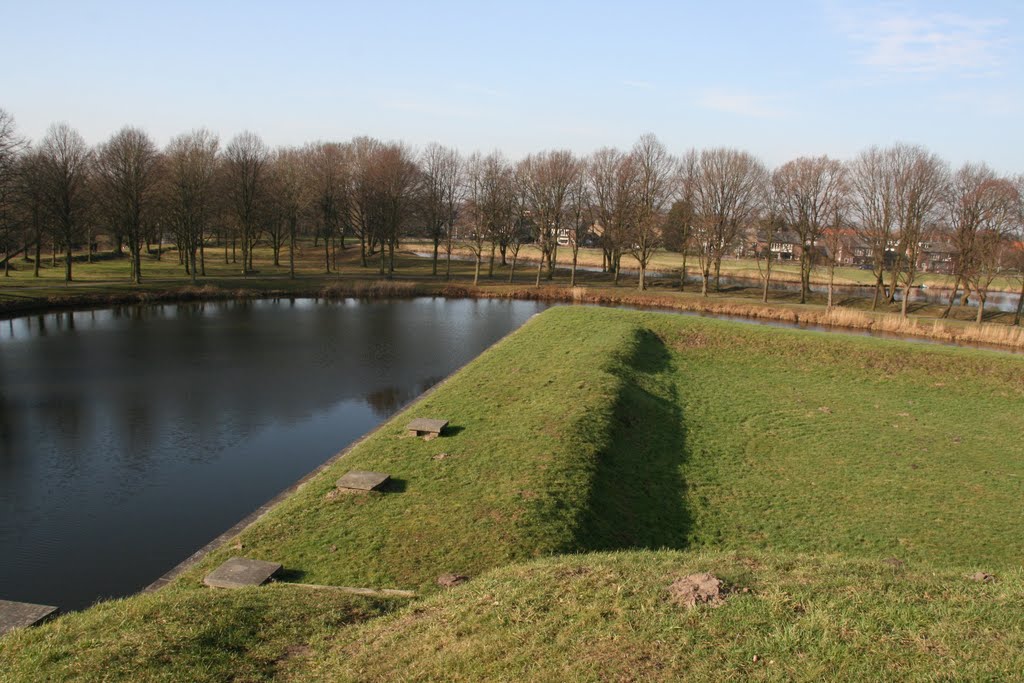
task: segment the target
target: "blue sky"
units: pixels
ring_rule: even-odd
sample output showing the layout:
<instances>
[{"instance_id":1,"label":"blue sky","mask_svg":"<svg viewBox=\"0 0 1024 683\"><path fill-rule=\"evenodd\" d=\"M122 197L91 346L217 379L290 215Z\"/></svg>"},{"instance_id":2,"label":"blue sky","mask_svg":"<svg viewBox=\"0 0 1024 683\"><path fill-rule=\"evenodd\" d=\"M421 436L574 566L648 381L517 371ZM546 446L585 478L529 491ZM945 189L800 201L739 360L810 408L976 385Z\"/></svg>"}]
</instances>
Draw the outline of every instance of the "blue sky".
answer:
<instances>
[{"instance_id":1,"label":"blue sky","mask_svg":"<svg viewBox=\"0 0 1024 683\"><path fill-rule=\"evenodd\" d=\"M923 144L955 163L985 160L1002 172L1024 172L1024 45L1024 1L1008 0L977 2L843 2L828 0L781 2L515 2L489 5L476 2L192 3L0 1L4 27L0 44L0 106L12 113L23 133L38 139L52 121L67 120L95 144L126 123L145 127L161 144L175 134L204 124L226 139L244 129L254 130L272 145L369 135L421 145L434 140L466 151L500 149L512 156L563 146L584 154L604 145L627 147L642 133L655 132L672 150L723 145L747 149L772 166L803 154L828 154L846 159L868 145L903 141Z\"/></svg>"}]
</instances>

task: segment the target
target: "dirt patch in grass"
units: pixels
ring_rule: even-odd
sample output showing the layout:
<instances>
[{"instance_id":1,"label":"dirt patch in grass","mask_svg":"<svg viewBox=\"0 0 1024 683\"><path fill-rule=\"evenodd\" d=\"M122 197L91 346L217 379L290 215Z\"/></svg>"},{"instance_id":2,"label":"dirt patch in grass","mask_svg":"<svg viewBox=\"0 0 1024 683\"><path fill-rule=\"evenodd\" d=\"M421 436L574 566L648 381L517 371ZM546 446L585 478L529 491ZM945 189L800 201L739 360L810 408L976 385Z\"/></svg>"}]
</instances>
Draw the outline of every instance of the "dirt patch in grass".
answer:
<instances>
[{"instance_id":1,"label":"dirt patch in grass","mask_svg":"<svg viewBox=\"0 0 1024 683\"><path fill-rule=\"evenodd\" d=\"M687 609L706 604L713 606L717 606L723 603L725 596L722 581L712 574L706 573L691 574L675 580L668 588L670 602Z\"/></svg>"}]
</instances>

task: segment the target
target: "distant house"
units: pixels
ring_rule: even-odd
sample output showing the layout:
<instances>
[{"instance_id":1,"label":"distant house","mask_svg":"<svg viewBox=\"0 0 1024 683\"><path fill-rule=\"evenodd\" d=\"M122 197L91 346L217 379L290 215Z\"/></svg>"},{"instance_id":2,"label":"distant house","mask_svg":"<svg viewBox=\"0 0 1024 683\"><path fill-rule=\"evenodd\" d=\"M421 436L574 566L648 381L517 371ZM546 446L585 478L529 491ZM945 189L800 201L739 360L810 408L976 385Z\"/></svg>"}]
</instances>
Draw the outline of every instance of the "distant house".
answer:
<instances>
[{"instance_id":1,"label":"distant house","mask_svg":"<svg viewBox=\"0 0 1024 683\"><path fill-rule=\"evenodd\" d=\"M957 249L951 243L940 241L919 242L917 269L921 272L945 274L952 274Z\"/></svg>"}]
</instances>

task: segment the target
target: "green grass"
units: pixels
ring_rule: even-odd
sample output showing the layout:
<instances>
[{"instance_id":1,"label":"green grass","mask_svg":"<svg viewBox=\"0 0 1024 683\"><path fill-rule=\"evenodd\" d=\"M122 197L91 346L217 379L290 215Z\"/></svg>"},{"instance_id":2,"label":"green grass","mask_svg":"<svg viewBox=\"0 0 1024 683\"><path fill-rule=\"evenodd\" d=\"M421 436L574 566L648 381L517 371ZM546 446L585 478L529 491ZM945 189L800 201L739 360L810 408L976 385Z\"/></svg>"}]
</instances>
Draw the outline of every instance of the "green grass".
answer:
<instances>
[{"instance_id":1,"label":"green grass","mask_svg":"<svg viewBox=\"0 0 1024 683\"><path fill-rule=\"evenodd\" d=\"M50 651L89 653L124 678L136 665L116 636L142 601L209 601L200 577L232 554L277 561L287 568L281 581L416 590L426 596L390 617L333 630L319 627L267 638L278 649L309 642L312 649L274 665L276 655L231 649L258 676L323 677L328 671L339 680L530 678L541 680L658 679L827 679L1000 680L1022 670L1023 620L1024 495L1024 358L990 352L762 327L686 316L563 306L536 317L390 422L226 545L181 576L163 599L147 596L108 604L0 642L0 655L24 681L25 663L44 661ZM712 570L739 591L722 607L682 613L663 600L670 575ZM350 468L389 472L396 481L386 493L333 496L334 481ZM301 588L248 592L301 624L310 606ZM451 434L429 442L401 436L412 417L450 418ZM192 672L212 655L187 638L165 661L167 670ZM66 626L97 613L109 615L98 642ZM468 586L440 595L434 579L450 571L474 577ZM205 629L203 608L182 612L183 632ZM963 575L980 570L997 574L996 584L969 583ZM164 675L153 654L141 679ZM223 618L227 635L238 615L232 607ZM247 616L237 628L259 641Z\"/></svg>"},{"instance_id":2,"label":"green grass","mask_svg":"<svg viewBox=\"0 0 1024 683\"><path fill-rule=\"evenodd\" d=\"M358 597L331 591L276 585L264 588L232 591L193 591L169 590L101 603L86 611L66 615L40 628L16 630L0 639L0 681L181 681L204 682L272 680L287 659L301 652L313 638L335 632L344 626L378 616L394 608L399 602Z\"/></svg>"},{"instance_id":3,"label":"green grass","mask_svg":"<svg viewBox=\"0 0 1024 683\"><path fill-rule=\"evenodd\" d=\"M1024 576L1019 569L990 584L973 582L957 573L912 565L901 567L837 556L812 557L774 553L641 551L553 558L501 569L451 591L419 602L393 614L315 641L305 656L290 660L282 670L282 680L387 681L469 681L492 680L583 681L946 681L1017 680L1024 669L1024 633L1019 616L1024 605ZM674 579L707 570L722 579L730 592L722 605L685 610L668 601L668 589Z\"/></svg>"}]
</instances>

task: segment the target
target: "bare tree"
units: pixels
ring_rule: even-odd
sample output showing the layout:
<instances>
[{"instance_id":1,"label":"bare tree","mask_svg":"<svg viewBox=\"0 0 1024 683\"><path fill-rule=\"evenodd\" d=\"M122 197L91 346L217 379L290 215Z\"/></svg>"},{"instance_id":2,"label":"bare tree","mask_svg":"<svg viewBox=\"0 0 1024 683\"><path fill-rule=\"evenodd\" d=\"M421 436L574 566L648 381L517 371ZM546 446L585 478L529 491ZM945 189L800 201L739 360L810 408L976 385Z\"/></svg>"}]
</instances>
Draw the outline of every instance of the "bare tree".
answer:
<instances>
[{"instance_id":1,"label":"bare tree","mask_svg":"<svg viewBox=\"0 0 1024 683\"><path fill-rule=\"evenodd\" d=\"M992 200L990 190L999 182L995 172L984 164L964 164L951 177L945 197L946 217L949 223L955 252L953 265L955 278L949 301L941 317L948 317L962 285L961 305L966 305L971 290L973 275L978 266L979 252L978 237L992 208Z\"/></svg>"},{"instance_id":2,"label":"bare tree","mask_svg":"<svg viewBox=\"0 0 1024 683\"><path fill-rule=\"evenodd\" d=\"M242 249L242 274L247 276L253 269L252 255L253 249L259 237L259 221L260 194L264 191L266 169L269 159L269 150L261 138L255 133L245 131L234 137L225 149L224 163L226 195L240 233L240 242Z\"/></svg>"},{"instance_id":3,"label":"bare tree","mask_svg":"<svg viewBox=\"0 0 1024 683\"><path fill-rule=\"evenodd\" d=\"M511 211L513 206L508 199L512 182L512 168L499 152L494 152L483 158L478 153L470 157L466 170L466 196L463 226L467 245L475 256L474 285L478 284L484 248L487 241L493 241L514 218Z\"/></svg>"},{"instance_id":4,"label":"bare tree","mask_svg":"<svg viewBox=\"0 0 1024 683\"><path fill-rule=\"evenodd\" d=\"M525 202L529 208L535 229L535 243L541 253L535 285L539 287L543 268L546 262L548 266L548 279L553 278L555 250L557 246L556 237L564 225L569 197L569 188L577 171L577 163L573 154L565 149L531 154L520 162L516 176Z\"/></svg>"},{"instance_id":5,"label":"bare tree","mask_svg":"<svg viewBox=\"0 0 1024 683\"><path fill-rule=\"evenodd\" d=\"M678 193L679 177L679 163L653 134L645 134L634 146L631 153L637 173L636 190L637 194L635 219L629 232L629 249L639 265L638 290L646 290L646 272L650 259L662 242L662 227L665 215Z\"/></svg>"},{"instance_id":6,"label":"bare tree","mask_svg":"<svg viewBox=\"0 0 1024 683\"><path fill-rule=\"evenodd\" d=\"M40 148L36 146L29 149L19 160L16 179L17 202L19 218L24 228L26 243L32 245L34 250L34 277L40 277L41 259L41 251L44 238L52 229L49 215L47 211L46 190L45 158Z\"/></svg>"},{"instance_id":7,"label":"bare tree","mask_svg":"<svg viewBox=\"0 0 1024 683\"><path fill-rule=\"evenodd\" d=\"M358 137L351 142L349 149L349 172L347 176L345 223L350 226L359 238L361 265L367 267L369 257L375 253L375 245L379 237L380 213L378 189L374 177L374 163L378 150L383 144L374 138Z\"/></svg>"},{"instance_id":8,"label":"bare tree","mask_svg":"<svg viewBox=\"0 0 1024 683\"><path fill-rule=\"evenodd\" d=\"M340 239L343 250L346 225L354 227L350 201L351 148L332 142L318 142L306 146L303 154L307 167L310 200L316 219L315 241L323 238L325 272L331 273L331 243L336 238ZM363 253L365 267L365 249Z\"/></svg>"},{"instance_id":9,"label":"bare tree","mask_svg":"<svg viewBox=\"0 0 1024 683\"><path fill-rule=\"evenodd\" d=\"M15 254L17 241L25 236L20 228L18 217L18 181L19 161L25 145L23 140L17 133L13 117L4 110L0 108L0 248L4 253L4 272L6 277L9 273L10 261Z\"/></svg>"},{"instance_id":10,"label":"bare tree","mask_svg":"<svg viewBox=\"0 0 1024 683\"><path fill-rule=\"evenodd\" d=\"M708 296L710 270L713 265L716 273L716 288L719 281L721 259L736 239L742 228L755 222L758 216L764 186L768 178L767 170L757 158L746 152L723 148L702 151L692 164L688 165L686 182L692 183L696 210L695 233L702 276L702 295Z\"/></svg>"},{"instance_id":11,"label":"bare tree","mask_svg":"<svg viewBox=\"0 0 1024 683\"><path fill-rule=\"evenodd\" d=\"M432 266L432 275L437 275L439 249L441 242L453 223L455 210L460 193L459 187L462 162L457 150L432 143L425 148L421 156L420 163L423 173L419 206L421 215L433 245ZM450 274L450 249L448 253Z\"/></svg>"},{"instance_id":12,"label":"bare tree","mask_svg":"<svg viewBox=\"0 0 1024 683\"><path fill-rule=\"evenodd\" d=\"M586 170L586 164L579 159L569 188L568 207L568 227L572 260L570 282L571 287L576 286L576 278L579 249L588 238L594 222L593 215L591 185L588 181Z\"/></svg>"},{"instance_id":13,"label":"bare tree","mask_svg":"<svg viewBox=\"0 0 1024 683\"><path fill-rule=\"evenodd\" d=\"M295 253L300 219L308 209L310 189L309 168L306 150L290 147L276 149L269 166L269 175L270 199L273 204L270 232L274 266L280 266L280 251L287 240L289 250L289 279L295 279Z\"/></svg>"},{"instance_id":14,"label":"bare tree","mask_svg":"<svg viewBox=\"0 0 1024 683\"><path fill-rule=\"evenodd\" d=\"M164 201L187 271L194 283L201 271L205 276L204 249L206 237L216 210L217 181L219 140L212 132L202 128L174 137L166 148L165 196Z\"/></svg>"},{"instance_id":15,"label":"bare tree","mask_svg":"<svg viewBox=\"0 0 1024 683\"><path fill-rule=\"evenodd\" d=\"M773 248L777 238L784 229L783 202L777 193L777 184L773 182L764 183L762 206L762 214L758 223L759 229L756 236L755 257L762 283L762 302L768 302L774 255Z\"/></svg>"},{"instance_id":16,"label":"bare tree","mask_svg":"<svg viewBox=\"0 0 1024 683\"><path fill-rule=\"evenodd\" d=\"M1024 175L1019 175L1016 180L1016 186L1019 200L1016 209L1016 231L1010 246L1010 265L1014 270L1021 287L1014 316L1013 325L1019 327L1024 311Z\"/></svg>"},{"instance_id":17,"label":"bare tree","mask_svg":"<svg viewBox=\"0 0 1024 683\"><path fill-rule=\"evenodd\" d=\"M414 151L403 143L391 143L378 148L372 159L371 173L375 199L376 231L381 246L380 275L389 275L395 271L395 251L402 231L413 216L421 176Z\"/></svg>"},{"instance_id":18,"label":"bare tree","mask_svg":"<svg viewBox=\"0 0 1024 683\"><path fill-rule=\"evenodd\" d=\"M833 217L846 191L845 166L839 161L823 156L820 157L802 157L786 163L772 174L772 181L783 220L800 238L801 290L800 302L805 303L810 293L810 279L817 245L827 224Z\"/></svg>"},{"instance_id":19,"label":"bare tree","mask_svg":"<svg viewBox=\"0 0 1024 683\"><path fill-rule=\"evenodd\" d=\"M982 195L982 218L973 242L972 254L966 274L966 278L978 297L976 321L979 325L983 320L988 293L992 283L1002 269L1001 259L1016 225L1016 216L1020 197L1014 184L1005 178L997 178L984 183L977 189Z\"/></svg>"},{"instance_id":20,"label":"bare tree","mask_svg":"<svg viewBox=\"0 0 1024 683\"><path fill-rule=\"evenodd\" d=\"M620 273L620 263L623 249L628 246L628 235L631 231L636 213L636 202L637 168L633 157L613 148L601 148L591 156L588 165L589 178L593 199L593 209L596 226L600 231L604 262L608 271L614 273L614 284L618 284Z\"/></svg>"},{"instance_id":21,"label":"bare tree","mask_svg":"<svg viewBox=\"0 0 1024 683\"><path fill-rule=\"evenodd\" d=\"M872 266L875 279L875 289L872 304L872 311L876 308L882 292L887 253L890 249L896 217L895 184L895 175L892 164L891 154L875 146L860 153L848 166L851 194L851 209L858 233L863 241L868 244L872 254Z\"/></svg>"},{"instance_id":22,"label":"bare tree","mask_svg":"<svg viewBox=\"0 0 1024 683\"><path fill-rule=\"evenodd\" d=\"M76 242L80 239L89 217L90 201L88 184L93 162L92 152L80 134L66 123L51 125L41 144L42 164L42 184L46 210L51 218L56 241L64 247L65 259L65 282L72 282L72 252Z\"/></svg>"},{"instance_id":23,"label":"bare tree","mask_svg":"<svg viewBox=\"0 0 1024 683\"><path fill-rule=\"evenodd\" d=\"M96 158L96 179L99 190L99 202L111 227L127 238L132 265L131 274L132 281L137 284L141 283L141 253L145 239L145 230L157 205L159 151L151 138L141 129L126 126L113 135L110 140L100 146Z\"/></svg>"},{"instance_id":24,"label":"bare tree","mask_svg":"<svg viewBox=\"0 0 1024 683\"><path fill-rule=\"evenodd\" d=\"M938 219L937 214L947 190L949 171L947 165L942 159L919 146L899 144L892 149L895 176L894 187L895 219L899 236L898 252L903 256L903 264L897 275L902 280L903 288L901 316L907 318L910 295L916 278L920 251L926 227ZM893 288L899 283L898 279L893 283Z\"/></svg>"},{"instance_id":25,"label":"bare tree","mask_svg":"<svg viewBox=\"0 0 1024 683\"><path fill-rule=\"evenodd\" d=\"M692 197L687 196L688 183L682 182L681 185L683 196L674 202L665 219L663 230L663 241L666 249L681 254L682 262L680 269L680 291L685 291L687 259L692 237L692 230L694 219Z\"/></svg>"}]
</instances>

